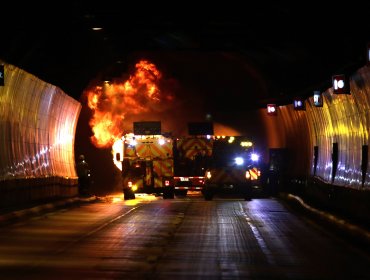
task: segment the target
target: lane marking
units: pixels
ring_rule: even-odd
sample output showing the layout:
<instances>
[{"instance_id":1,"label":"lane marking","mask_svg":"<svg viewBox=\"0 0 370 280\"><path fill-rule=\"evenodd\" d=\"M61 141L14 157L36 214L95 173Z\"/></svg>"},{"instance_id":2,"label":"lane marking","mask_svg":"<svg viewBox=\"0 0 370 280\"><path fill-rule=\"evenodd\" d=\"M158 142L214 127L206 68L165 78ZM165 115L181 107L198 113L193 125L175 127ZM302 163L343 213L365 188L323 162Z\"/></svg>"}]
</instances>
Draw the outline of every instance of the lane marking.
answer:
<instances>
[{"instance_id":1,"label":"lane marking","mask_svg":"<svg viewBox=\"0 0 370 280\"><path fill-rule=\"evenodd\" d=\"M62 248L56 251L55 254L60 254L64 252L69 248L75 244L88 237L92 235L106 227L116 221L129 214L139 208L143 206L144 205L139 205L120 215L104 223L98 227L90 231L76 239L72 241L68 244Z\"/></svg>"},{"instance_id":2,"label":"lane marking","mask_svg":"<svg viewBox=\"0 0 370 280\"><path fill-rule=\"evenodd\" d=\"M244 210L241 203L239 203L240 209L241 209L241 213L244 215L246 220L254 235L255 239L256 239L259 246L266 257L269 264L274 265L276 265L276 263L273 257L272 258L273 255L269 248L268 247L262 236L258 230L259 229L255 226L253 224L251 219Z\"/></svg>"}]
</instances>

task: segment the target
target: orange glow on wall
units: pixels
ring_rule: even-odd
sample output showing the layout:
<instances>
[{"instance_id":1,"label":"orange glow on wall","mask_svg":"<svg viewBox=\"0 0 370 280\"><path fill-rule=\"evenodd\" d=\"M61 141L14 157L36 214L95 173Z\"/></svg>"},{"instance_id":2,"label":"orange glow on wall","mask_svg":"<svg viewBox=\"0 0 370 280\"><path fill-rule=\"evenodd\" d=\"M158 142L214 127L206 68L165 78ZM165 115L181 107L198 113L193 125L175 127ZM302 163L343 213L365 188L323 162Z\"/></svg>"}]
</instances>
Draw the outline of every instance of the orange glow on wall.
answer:
<instances>
[{"instance_id":1,"label":"orange glow on wall","mask_svg":"<svg viewBox=\"0 0 370 280\"><path fill-rule=\"evenodd\" d=\"M12 65L4 63L5 67L5 86L0 87L0 180L6 180L30 178L60 177L67 178L76 178L74 155L74 139L77 120L81 109L81 104L63 92L60 88L44 82L32 75Z\"/></svg>"}]
</instances>

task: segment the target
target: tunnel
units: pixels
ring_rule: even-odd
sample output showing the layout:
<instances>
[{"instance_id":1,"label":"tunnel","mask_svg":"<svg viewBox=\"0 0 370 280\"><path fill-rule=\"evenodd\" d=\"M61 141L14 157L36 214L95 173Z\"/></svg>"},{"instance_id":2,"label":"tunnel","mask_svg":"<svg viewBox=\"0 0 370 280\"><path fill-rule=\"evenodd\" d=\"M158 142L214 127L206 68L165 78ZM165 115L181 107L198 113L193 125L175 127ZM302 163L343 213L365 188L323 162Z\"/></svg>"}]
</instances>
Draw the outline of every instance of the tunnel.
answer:
<instances>
[{"instance_id":1,"label":"tunnel","mask_svg":"<svg viewBox=\"0 0 370 280\"><path fill-rule=\"evenodd\" d=\"M370 181L368 156L370 111L370 68L365 65L350 75L346 91L337 93L333 86L319 93L323 104L316 104L313 96L302 101L304 106L297 108L294 103L277 106L275 114L268 114L267 109L259 109L257 122L266 138L266 153L268 157L268 172L275 175L274 189L276 193L287 192L302 196L314 203L328 209L360 221L366 221L370 213L369 197ZM3 84L0 88L0 199L2 207L17 205L27 202L64 197L72 197L78 195L74 147L77 123L80 116L82 104L60 89L13 65L0 61L4 68Z\"/></svg>"}]
</instances>

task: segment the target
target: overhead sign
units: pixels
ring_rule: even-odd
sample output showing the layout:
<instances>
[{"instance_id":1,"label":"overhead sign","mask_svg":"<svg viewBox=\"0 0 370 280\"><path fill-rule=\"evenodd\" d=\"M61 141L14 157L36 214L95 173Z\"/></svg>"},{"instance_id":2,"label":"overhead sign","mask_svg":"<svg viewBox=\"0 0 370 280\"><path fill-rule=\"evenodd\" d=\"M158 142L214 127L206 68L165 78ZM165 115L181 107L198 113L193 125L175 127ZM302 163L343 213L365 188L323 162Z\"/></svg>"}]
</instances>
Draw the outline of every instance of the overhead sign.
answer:
<instances>
[{"instance_id":1,"label":"overhead sign","mask_svg":"<svg viewBox=\"0 0 370 280\"><path fill-rule=\"evenodd\" d=\"M0 86L4 86L5 83L4 82L5 79L4 74L4 65L0 65Z\"/></svg>"},{"instance_id":2,"label":"overhead sign","mask_svg":"<svg viewBox=\"0 0 370 280\"><path fill-rule=\"evenodd\" d=\"M159 121L147 121L143 122L135 122L133 123L133 127L134 135L161 135L161 122Z\"/></svg>"},{"instance_id":3,"label":"overhead sign","mask_svg":"<svg viewBox=\"0 0 370 280\"><path fill-rule=\"evenodd\" d=\"M315 108L316 107L323 107L323 99L322 95L320 91L314 91L313 98Z\"/></svg>"},{"instance_id":4,"label":"overhead sign","mask_svg":"<svg viewBox=\"0 0 370 280\"><path fill-rule=\"evenodd\" d=\"M214 131L213 124L212 122L192 122L188 123L188 134L191 135L214 135Z\"/></svg>"},{"instance_id":5,"label":"overhead sign","mask_svg":"<svg viewBox=\"0 0 370 280\"><path fill-rule=\"evenodd\" d=\"M347 82L346 78L344 74L339 74L341 75L336 75L332 76L332 85L334 94L349 94Z\"/></svg>"},{"instance_id":6,"label":"overhead sign","mask_svg":"<svg viewBox=\"0 0 370 280\"><path fill-rule=\"evenodd\" d=\"M277 108L276 104L267 104L267 114L270 115L276 116L277 114Z\"/></svg>"}]
</instances>

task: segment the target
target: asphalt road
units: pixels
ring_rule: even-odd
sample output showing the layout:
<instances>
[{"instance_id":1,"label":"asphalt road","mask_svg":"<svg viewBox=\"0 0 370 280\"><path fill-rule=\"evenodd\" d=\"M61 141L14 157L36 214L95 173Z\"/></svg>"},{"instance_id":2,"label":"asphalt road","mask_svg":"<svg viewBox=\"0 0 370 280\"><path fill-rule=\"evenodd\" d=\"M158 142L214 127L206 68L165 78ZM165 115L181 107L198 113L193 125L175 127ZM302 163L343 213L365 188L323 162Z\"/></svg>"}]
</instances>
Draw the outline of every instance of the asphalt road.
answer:
<instances>
[{"instance_id":1,"label":"asphalt road","mask_svg":"<svg viewBox=\"0 0 370 280\"><path fill-rule=\"evenodd\" d=\"M294 213L277 199L269 198L254 199L250 201L234 198L216 198L211 201L206 201L200 196L195 195L187 197L164 200L160 197L146 196L125 202L121 197L107 197L94 203L83 204L47 213L12 224L0 227L0 279L217 279L370 279L370 260L369 251L353 246L331 232Z\"/></svg>"}]
</instances>

